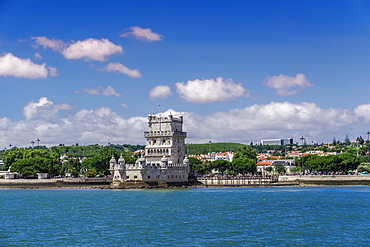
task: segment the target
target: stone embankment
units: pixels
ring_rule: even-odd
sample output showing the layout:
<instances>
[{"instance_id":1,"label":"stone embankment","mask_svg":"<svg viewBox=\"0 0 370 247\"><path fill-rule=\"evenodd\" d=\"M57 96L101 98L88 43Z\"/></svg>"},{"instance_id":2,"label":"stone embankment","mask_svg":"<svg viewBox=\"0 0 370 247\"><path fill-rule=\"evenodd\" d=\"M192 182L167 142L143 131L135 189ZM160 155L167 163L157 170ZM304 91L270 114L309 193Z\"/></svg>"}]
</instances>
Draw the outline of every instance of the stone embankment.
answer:
<instances>
[{"instance_id":1,"label":"stone embankment","mask_svg":"<svg viewBox=\"0 0 370 247\"><path fill-rule=\"evenodd\" d=\"M0 188L28 189L36 189L57 188L78 188L109 189L112 182L112 178L59 178L55 179L0 179Z\"/></svg>"},{"instance_id":2,"label":"stone embankment","mask_svg":"<svg viewBox=\"0 0 370 247\"><path fill-rule=\"evenodd\" d=\"M194 188L217 187L255 187L278 186L370 186L370 176L353 175L349 176L338 175L316 176L307 175L303 176L281 176L270 179L258 177L253 177L233 179L205 178L199 178L196 180L191 180L188 182L173 183L159 182L144 182L134 181L119 183L116 182L112 183L112 178L72 178L68 179L64 178L54 179L0 179L0 188L25 189L55 189L59 188L82 189L143 189L166 188Z\"/></svg>"},{"instance_id":3,"label":"stone embankment","mask_svg":"<svg viewBox=\"0 0 370 247\"><path fill-rule=\"evenodd\" d=\"M279 176L279 182L275 185L298 186L341 186L350 185L354 186L359 185L370 185L370 176L368 175L310 175L296 175L294 176Z\"/></svg>"}]
</instances>

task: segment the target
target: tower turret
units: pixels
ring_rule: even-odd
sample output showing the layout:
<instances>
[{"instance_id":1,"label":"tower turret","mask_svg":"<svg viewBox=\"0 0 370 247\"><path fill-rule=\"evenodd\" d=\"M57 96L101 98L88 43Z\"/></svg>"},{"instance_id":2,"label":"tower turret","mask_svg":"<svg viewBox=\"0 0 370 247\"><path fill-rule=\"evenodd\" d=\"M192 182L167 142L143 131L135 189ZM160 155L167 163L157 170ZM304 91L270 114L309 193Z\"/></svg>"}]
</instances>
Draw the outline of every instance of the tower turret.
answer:
<instances>
[{"instance_id":1,"label":"tower turret","mask_svg":"<svg viewBox=\"0 0 370 247\"><path fill-rule=\"evenodd\" d=\"M112 158L110 160L110 168L109 169L112 176L113 174L113 172L115 168L116 164L116 158L115 160L114 155L112 155Z\"/></svg>"}]
</instances>

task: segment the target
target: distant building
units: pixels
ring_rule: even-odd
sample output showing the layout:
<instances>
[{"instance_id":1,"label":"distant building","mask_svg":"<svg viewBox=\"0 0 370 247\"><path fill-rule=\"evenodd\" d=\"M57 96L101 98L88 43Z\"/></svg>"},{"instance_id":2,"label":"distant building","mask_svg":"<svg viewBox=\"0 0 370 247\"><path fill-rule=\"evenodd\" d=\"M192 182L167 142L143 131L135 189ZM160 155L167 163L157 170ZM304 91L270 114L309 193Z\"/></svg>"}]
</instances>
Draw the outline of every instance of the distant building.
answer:
<instances>
[{"instance_id":1,"label":"distant building","mask_svg":"<svg viewBox=\"0 0 370 247\"><path fill-rule=\"evenodd\" d=\"M148 118L149 131L145 132L146 144L145 151L135 164L125 164L125 161L121 155L117 163L114 157L110 160L110 169L114 182L135 181L140 181L155 182L159 181L168 182L187 182L189 177L190 169L189 161L185 156L185 144L186 132L182 131L183 123L183 116L177 117L170 115L167 117L149 115Z\"/></svg>"},{"instance_id":2,"label":"distant building","mask_svg":"<svg viewBox=\"0 0 370 247\"><path fill-rule=\"evenodd\" d=\"M284 160L278 159L280 160L267 160L259 161L257 164L257 172L265 173L266 169L266 167L273 167L275 170L275 165L279 164L285 167L287 173L291 173L294 168L296 168L295 160Z\"/></svg>"},{"instance_id":3,"label":"distant building","mask_svg":"<svg viewBox=\"0 0 370 247\"><path fill-rule=\"evenodd\" d=\"M264 145L282 145L293 144L293 138L287 138L283 139L269 139L261 140L261 144Z\"/></svg>"}]
</instances>

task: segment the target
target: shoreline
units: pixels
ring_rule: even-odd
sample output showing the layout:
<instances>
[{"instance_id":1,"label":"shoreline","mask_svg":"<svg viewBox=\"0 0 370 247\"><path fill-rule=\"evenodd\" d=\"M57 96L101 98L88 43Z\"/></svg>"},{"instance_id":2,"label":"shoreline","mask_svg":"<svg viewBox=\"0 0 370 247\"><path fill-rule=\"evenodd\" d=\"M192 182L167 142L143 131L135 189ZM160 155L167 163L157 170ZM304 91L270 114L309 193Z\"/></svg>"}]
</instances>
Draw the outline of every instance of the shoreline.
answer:
<instances>
[{"instance_id":1,"label":"shoreline","mask_svg":"<svg viewBox=\"0 0 370 247\"><path fill-rule=\"evenodd\" d=\"M306 187L329 186L370 186L370 176L299 176L279 176L279 182L259 184L229 184L231 185L223 184L203 184L198 181L192 181L181 183L149 182L132 182L112 183L112 178L95 178L73 179L8 179L0 179L0 189L107 189L111 190L140 189L179 189L202 188L246 188L269 187Z\"/></svg>"}]
</instances>

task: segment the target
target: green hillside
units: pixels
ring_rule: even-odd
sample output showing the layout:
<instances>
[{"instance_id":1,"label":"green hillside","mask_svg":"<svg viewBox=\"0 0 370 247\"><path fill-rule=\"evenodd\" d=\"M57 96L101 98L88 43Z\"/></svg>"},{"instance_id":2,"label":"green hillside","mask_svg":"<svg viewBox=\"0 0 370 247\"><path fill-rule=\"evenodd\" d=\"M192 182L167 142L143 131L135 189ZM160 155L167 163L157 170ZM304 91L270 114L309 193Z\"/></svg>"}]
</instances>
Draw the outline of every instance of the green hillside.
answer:
<instances>
[{"instance_id":1,"label":"green hillside","mask_svg":"<svg viewBox=\"0 0 370 247\"><path fill-rule=\"evenodd\" d=\"M92 157L98 154L104 147L104 146L96 144L94 145L80 146L76 145L72 146L67 146L61 145L52 147L51 150L55 151L56 152L60 155L66 155L70 157ZM138 145L122 144L124 145L116 144L110 144L109 147L111 147L123 154L125 155L129 155L133 152L142 149L146 148L145 147L144 145Z\"/></svg>"},{"instance_id":2,"label":"green hillside","mask_svg":"<svg viewBox=\"0 0 370 247\"><path fill-rule=\"evenodd\" d=\"M205 154L211 152L220 152L235 151L240 148L246 145L238 143L208 143L206 144L186 144L186 152L188 155Z\"/></svg>"}]
</instances>

